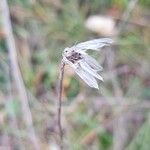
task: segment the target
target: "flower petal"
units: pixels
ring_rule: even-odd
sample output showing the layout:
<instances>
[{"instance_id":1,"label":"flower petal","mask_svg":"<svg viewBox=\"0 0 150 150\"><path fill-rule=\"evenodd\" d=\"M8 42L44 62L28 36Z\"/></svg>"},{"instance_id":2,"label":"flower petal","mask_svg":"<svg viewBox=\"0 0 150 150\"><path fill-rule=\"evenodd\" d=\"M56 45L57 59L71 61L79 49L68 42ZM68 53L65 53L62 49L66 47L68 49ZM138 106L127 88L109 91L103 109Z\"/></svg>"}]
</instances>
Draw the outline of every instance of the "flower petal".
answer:
<instances>
[{"instance_id":1,"label":"flower petal","mask_svg":"<svg viewBox=\"0 0 150 150\"><path fill-rule=\"evenodd\" d=\"M78 44L73 47L75 47L77 52L80 52L82 50L88 50L89 49L99 51L100 49L101 48L110 44L113 43L113 40L108 38L99 38L101 39L97 39L84 42Z\"/></svg>"},{"instance_id":2,"label":"flower petal","mask_svg":"<svg viewBox=\"0 0 150 150\"><path fill-rule=\"evenodd\" d=\"M89 73L84 71L81 67L77 67L79 68L75 69L75 71L80 78L84 80L83 81L91 87L98 89L99 89L98 86L96 79L90 74Z\"/></svg>"},{"instance_id":3,"label":"flower petal","mask_svg":"<svg viewBox=\"0 0 150 150\"><path fill-rule=\"evenodd\" d=\"M98 74L96 70L92 69L84 60L81 60L80 63L81 68L82 68L93 76L97 78L102 81L103 81L103 78Z\"/></svg>"},{"instance_id":4,"label":"flower petal","mask_svg":"<svg viewBox=\"0 0 150 150\"><path fill-rule=\"evenodd\" d=\"M100 71L103 69L98 63L95 59L90 56L86 54L84 54L84 59L89 66L95 70Z\"/></svg>"}]
</instances>

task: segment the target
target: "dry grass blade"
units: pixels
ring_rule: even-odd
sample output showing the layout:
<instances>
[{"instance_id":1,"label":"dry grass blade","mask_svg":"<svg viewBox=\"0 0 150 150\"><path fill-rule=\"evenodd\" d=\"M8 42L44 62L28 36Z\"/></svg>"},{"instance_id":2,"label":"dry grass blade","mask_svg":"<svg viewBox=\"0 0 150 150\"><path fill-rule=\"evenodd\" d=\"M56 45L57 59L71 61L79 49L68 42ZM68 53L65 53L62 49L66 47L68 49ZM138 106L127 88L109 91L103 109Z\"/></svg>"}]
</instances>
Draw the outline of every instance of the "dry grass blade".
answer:
<instances>
[{"instance_id":1,"label":"dry grass blade","mask_svg":"<svg viewBox=\"0 0 150 150\"><path fill-rule=\"evenodd\" d=\"M28 130L29 137L31 140L33 144L35 150L38 150L39 148L39 144L38 139L35 133L33 125L32 117L31 112L29 107L28 98L26 92L26 91L21 74L18 63L17 57L17 53L15 45L15 43L12 31L11 23L9 14L9 10L8 5L6 0L1 0L0 3L1 11L3 26L4 31L6 35L6 42L8 49L9 56L11 69L13 77L16 87L18 91L19 96L22 107L22 112L24 116L24 120L27 128Z\"/></svg>"}]
</instances>

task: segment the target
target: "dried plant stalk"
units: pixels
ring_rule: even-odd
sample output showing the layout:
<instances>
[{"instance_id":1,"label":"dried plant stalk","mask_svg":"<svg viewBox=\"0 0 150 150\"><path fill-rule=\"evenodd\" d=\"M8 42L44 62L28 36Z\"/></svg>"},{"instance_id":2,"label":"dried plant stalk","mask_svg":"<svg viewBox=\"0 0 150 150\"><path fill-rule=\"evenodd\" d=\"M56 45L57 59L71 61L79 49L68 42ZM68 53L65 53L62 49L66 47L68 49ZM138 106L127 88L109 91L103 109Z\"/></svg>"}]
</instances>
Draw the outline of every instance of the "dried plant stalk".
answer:
<instances>
[{"instance_id":1,"label":"dried plant stalk","mask_svg":"<svg viewBox=\"0 0 150 150\"><path fill-rule=\"evenodd\" d=\"M58 101L58 124L59 134L60 142L59 140L60 144L59 142L60 146L60 149L62 150L63 148L63 132L61 120L62 105L62 95L63 85L64 71L65 64L62 60L61 64L60 75L59 82L60 80L59 85L59 89L58 93L59 91L58 96L59 94Z\"/></svg>"},{"instance_id":2,"label":"dried plant stalk","mask_svg":"<svg viewBox=\"0 0 150 150\"><path fill-rule=\"evenodd\" d=\"M3 28L6 35L6 42L8 50L10 63L12 75L15 83L20 100L22 107L22 111L25 123L28 131L29 137L33 145L35 150L39 150L39 141L34 129L33 123L32 116L29 106L28 99L26 91L21 74L18 63L17 56L17 52L15 44L15 40L14 40L12 28L10 18L9 10L7 2L7 0L0 0L0 4L1 14L3 24Z\"/></svg>"}]
</instances>

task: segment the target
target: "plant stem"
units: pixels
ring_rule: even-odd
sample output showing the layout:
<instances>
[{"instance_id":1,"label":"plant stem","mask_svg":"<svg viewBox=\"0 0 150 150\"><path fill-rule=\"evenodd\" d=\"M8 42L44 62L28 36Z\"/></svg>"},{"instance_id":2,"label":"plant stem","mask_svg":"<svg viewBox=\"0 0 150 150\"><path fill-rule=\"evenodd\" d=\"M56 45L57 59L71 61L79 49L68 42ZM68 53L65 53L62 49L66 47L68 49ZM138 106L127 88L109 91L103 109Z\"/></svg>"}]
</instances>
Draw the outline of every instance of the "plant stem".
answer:
<instances>
[{"instance_id":1,"label":"plant stem","mask_svg":"<svg viewBox=\"0 0 150 150\"><path fill-rule=\"evenodd\" d=\"M64 71L65 64L62 60L61 64L60 75L59 82L60 80L59 85L59 89L58 93L59 91L58 96L59 94L58 101L59 99L58 106L58 127L59 131L60 143L60 149L62 150L63 148L63 131L61 121L61 114L62 100L62 93L63 85Z\"/></svg>"},{"instance_id":2,"label":"plant stem","mask_svg":"<svg viewBox=\"0 0 150 150\"><path fill-rule=\"evenodd\" d=\"M33 145L35 150L39 150L40 149L39 144L39 138L38 138L34 128L33 122L32 115L29 105L28 98L26 91L26 90L21 73L18 62L17 53L17 49L15 44L15 40L13 35L13 31L10 18L9 6L8 5L7 0L0 0L0 12L1 18L3 25L3 29L5 33L5 37L6 43L8 50L9 57L11 70L12 75L16 88L19 98L22 107L22 111L24 119L25 124L27 128L27 134L29 135L29 139L30 139Z\"/></svg>"}]
</instances>

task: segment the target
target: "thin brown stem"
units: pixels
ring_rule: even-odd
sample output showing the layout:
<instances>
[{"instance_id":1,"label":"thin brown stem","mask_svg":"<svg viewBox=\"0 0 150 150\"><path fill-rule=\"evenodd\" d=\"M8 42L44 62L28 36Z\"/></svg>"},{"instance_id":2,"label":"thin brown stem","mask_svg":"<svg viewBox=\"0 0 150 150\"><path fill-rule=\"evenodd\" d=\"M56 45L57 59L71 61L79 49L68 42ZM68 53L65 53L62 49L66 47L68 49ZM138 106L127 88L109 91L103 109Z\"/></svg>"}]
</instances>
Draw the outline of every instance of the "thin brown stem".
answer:
<instances>
[{"instance_id":1,"label":"thin brown stem","mask_svg":"<svg viewBox=\"0 0 150 150\"><path fill-rule=\"evenodd\" d=\"M61 121L61 116L62 102L62 93L63 85L64 71L65 64L62 60L61 65L60 73L60 77L59 82L60 80L59 85L59 89L58 93L59 91L58 96L59 94L58 101L59 99L58 106L58 127L59 131L60 143L60 149L62 150L63 148L63 131Z\"/></svg>"}]
</instances>

